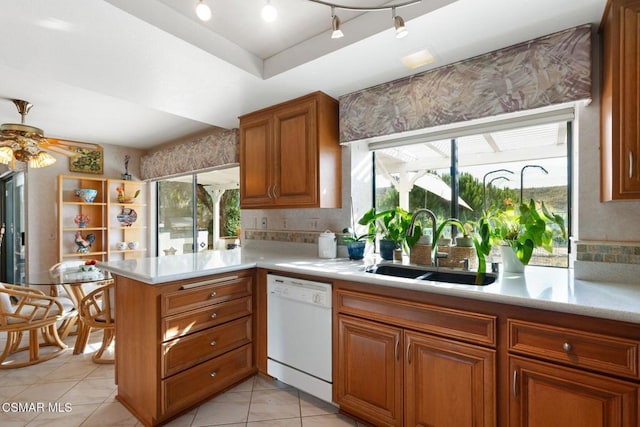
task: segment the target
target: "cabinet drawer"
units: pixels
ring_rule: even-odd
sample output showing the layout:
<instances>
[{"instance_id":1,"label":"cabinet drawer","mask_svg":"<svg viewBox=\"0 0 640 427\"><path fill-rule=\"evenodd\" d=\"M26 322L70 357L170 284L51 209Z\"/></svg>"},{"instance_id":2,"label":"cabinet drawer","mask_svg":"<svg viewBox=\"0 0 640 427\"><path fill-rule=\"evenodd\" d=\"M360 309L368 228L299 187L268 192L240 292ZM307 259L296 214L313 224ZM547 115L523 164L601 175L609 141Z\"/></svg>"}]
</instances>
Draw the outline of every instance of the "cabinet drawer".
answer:
<instances>
[{"instance_id":1,"label":"cabinet drawer","mask_svg":"<svg viewBox=\"0 0 640 427\"><path fill-rule=\"evenodd\" d=\"M237 274L221 275L207 280L185 284L180 290L163 294L161 298L161 316L165 316L174 314L246 296L251 294L251 288L252 282L251 277L239 277Z\"/></svg>"},{"instance_id":2,"label":"cabinet drawer","mask_svg":"<svg viewBox=\"0 0 640 427\"><path fill-rule=\"evenodd\" d=\"M198 309L189 311L166 317L162 319L162 340L164 341L192 333L236 319L240 317L246 316L252 313L252 301L251 297L245 297L217 304L211 305Z\"/></svg>"},{"instance_id":3,"label":"cabinet drawer","mask_svg":"<svg viewBox=\"0 0 640 427\"><path fill-rule=\"evenodd\" d=\"M251 343L236 349L161 381L161 393L163 415L169 413L176 413L220 391L251 374L252 370L252 356Z\"/></svg>"},{"instance_id":4,"label":"cabinet drawer","mask_svg":"<svg viewBox=\"0 0 640 427\"><path fill-rule=\"evenodd\" d=\"M573 366L600 371L604 373L621 375L638 378L638 348L639 342L631 340L552 326L516 320L508 319L509 339L509 350L515 352L545 359L569 364Z\"/></svg>"},{"instance_id":5,"label":"cabinet drawer","mask_svg":"<svg viewBox=\"0 0 640 427\"><path fill-rule=\"evenodd\" d=\"M340 312L380 321L413 329L432 333L451 338L456 338L476 343L492 346L496 346L496 316L481 314L391 298L343 290L337 290L337 307Z\"/></svg>"},{"instance_id":6,"label":"cabinet drawer","mask_svg":"<svg viewBox=\"0 0 640 427\"><path fill-rule=\"evenodd\" d=\"M163 378L224 353L232 349L251 342L252 337L251 332L251 315L190 335L161 344L162 357L161 361L163 374Z\"/></svg>"}]
</instances>

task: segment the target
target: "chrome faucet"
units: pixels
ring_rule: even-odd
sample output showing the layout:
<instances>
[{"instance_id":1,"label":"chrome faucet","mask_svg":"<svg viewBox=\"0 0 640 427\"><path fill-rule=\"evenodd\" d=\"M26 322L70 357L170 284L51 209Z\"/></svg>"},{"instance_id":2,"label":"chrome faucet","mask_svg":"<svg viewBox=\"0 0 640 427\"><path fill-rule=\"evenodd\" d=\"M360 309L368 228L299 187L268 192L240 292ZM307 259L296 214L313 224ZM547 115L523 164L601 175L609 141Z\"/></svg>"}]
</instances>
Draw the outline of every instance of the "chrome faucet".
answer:
<instances>
[{"instance_id":1,"label":"chrome faucet","mask_svg":"<svg viewBox=\"0 0 640 427\"><path fill-rule=\"evenodd\" d=\"M413 236L414 232L415 224L416 219L419 214L423 213L427 214L430 218L432 223L432 239L435 239L436 235L437 226L437 222L435 214L431 210L424 208L415 211L412 216L411 221L406 233L406 236ZM432 246L436 243L432 241ZM437 255L436 258L437 260ZM433 265L433 260L432 263Z\"/></svg>"}]
</instances>

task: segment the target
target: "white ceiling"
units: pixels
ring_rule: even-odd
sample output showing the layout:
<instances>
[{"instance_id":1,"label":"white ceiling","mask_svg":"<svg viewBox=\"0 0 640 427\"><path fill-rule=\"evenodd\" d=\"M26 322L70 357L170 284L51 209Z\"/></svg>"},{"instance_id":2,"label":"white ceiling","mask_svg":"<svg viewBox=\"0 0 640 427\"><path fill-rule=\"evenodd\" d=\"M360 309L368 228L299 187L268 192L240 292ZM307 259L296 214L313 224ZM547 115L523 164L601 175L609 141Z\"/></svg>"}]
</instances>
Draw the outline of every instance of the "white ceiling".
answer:
<instances>
[{"instance_id":1,"label":"white ceiling","mask_svg":"<svg viewBox=\"0 0 640 427\"><path fill-rule=\"evenodd\" d=\"M34 105L25 122L44 129L46 136L106 144L148 148L215 126L237 128L237 116L320 89L335 97L585 23L598 24L607 0L429 0L397 10L407 23L409 34L405 39L395 39L390 11L359 13L336 10L343 23L344 39L330 40L330 8L304 0L271 0L278 11L278 20L268 25L258 17L266 0L206 0L214 15L207 24L194 17L195 0L3 0L0 12L0 123L19 122L19 116L10 98L26 99ZM399 58L426 47L437 57L434 64L408 71ZM334 0L344 5L374 5L402 3L382 0Z\"/></svg>"}]
</instances>

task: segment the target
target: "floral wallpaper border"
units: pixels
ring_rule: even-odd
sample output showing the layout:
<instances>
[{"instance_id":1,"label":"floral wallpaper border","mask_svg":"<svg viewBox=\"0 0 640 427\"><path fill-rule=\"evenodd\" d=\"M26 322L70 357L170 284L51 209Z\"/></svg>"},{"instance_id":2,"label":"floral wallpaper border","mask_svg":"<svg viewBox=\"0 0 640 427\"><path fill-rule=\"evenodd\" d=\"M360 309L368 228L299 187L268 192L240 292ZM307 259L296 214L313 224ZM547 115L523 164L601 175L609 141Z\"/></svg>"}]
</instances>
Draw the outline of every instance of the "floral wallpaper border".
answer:
<instances>
[{"instance_id":1,"label":"floral wallpaper border","mask_svg":"<svg viewBox=\"0 0 640 427\"><path fill-rule=\"evenodd\" d=\"M591 99L591 25L587 24L492 52L469 59L349 94L340 97L340 141L345 142L415 130L573 101Z\"/></svg>"},{"instance_id":2,"label":"floral wallpaper border","mask_svg":"<svg viewBox=\"0 0 640 427\"><path fill-rule=\"evenodd\" d=\"M201 136L152 152L141 157L140 166L141 179L148 180L188 173L229 164L237 164L239 160L239 129L225 129L219 128L209 134Z\"/></svg>"}]
</instances>

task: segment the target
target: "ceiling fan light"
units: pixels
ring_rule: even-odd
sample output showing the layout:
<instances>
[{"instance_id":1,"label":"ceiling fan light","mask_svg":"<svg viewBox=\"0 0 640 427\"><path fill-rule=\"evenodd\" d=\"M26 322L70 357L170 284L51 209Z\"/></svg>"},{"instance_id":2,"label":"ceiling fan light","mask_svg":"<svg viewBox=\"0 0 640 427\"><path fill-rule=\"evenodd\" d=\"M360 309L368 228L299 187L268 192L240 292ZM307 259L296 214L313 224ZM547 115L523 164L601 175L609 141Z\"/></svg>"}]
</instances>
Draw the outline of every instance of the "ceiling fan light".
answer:
<instances>
[{"instance_id":1,"label":"ceiling fan light","mask_svg":"<svg viewBox=\"0 0 640 427\"><path fill-rule=\"evenodd\" d=\"M342 38L344 35L342 31L340 29L340 25L341 23L339 17L334 13L334 9L332 7L332 33L331 38L334 39Z\"/></svg>"},{"instance_id":2,"label":"ceiling fan light","mask_svg":"<svg viewBox=\"0 0 640 427\"><path fill-rule=\"evenodd\" d=\"M9 147L4 146L6 147L0 147L0 164L9 164L13 158L13 150Z\"/></svg>"},{"instance_id":3,"label":"ceiling fan light","mask_svg":"<svg viewBox=\"0 0 640 427\"><path fill-rule=\"evenodd\" d=\"M270 23L275 21L277 17L277 11L275 7L270 4L270 0L267 0L266 4L262 9L261 13L262 19L266 22Z\"/></svg>"},{"instance_id":4,"label":"ceiling fan light","mask_svg":"<svg viewBox=\"0 0 640 427\"><path fill-rule=\"evenodd\" d=\"M204 4L204 0L199 0L198 3L195 8L197 17L201 20L204 21L208 21L211 19L212 15L210 7L205 3Z\"/></svg>"},{"instance_id":5,"label":"ceiling fan light","mask_svg":"<svg viewBox=\"0 0 640 427\"><path fill-rule=\"evenodd\" d=\"M36 156L31 158L28 162L30 168L40 168L49 166L55 163L56 161L55 157L44 151L40 151Z\"/></svg>"}]
</instances>

